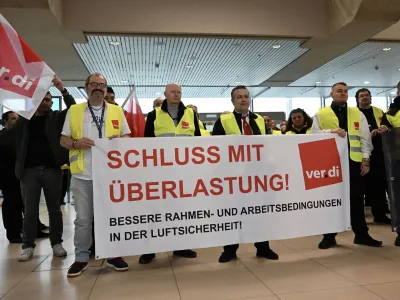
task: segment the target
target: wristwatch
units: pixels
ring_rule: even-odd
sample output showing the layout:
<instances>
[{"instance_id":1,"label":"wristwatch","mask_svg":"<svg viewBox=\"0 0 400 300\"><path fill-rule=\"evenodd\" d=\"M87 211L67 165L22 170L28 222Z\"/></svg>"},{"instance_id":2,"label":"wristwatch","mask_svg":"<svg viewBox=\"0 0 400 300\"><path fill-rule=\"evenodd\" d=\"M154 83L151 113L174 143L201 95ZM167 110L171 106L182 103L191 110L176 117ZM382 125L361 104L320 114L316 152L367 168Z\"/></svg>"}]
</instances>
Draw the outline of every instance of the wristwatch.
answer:
<instances>
[{"instance_id":1,"label":"wristwatch","mask_svg":"<svg viewBox=\"0 0 400 300\"><path fill-rule=\"evenodd\" d=\"M370 158L363 158L362 161L365 165L369 166L370 164Z\"/></svg>"}]
</instances>

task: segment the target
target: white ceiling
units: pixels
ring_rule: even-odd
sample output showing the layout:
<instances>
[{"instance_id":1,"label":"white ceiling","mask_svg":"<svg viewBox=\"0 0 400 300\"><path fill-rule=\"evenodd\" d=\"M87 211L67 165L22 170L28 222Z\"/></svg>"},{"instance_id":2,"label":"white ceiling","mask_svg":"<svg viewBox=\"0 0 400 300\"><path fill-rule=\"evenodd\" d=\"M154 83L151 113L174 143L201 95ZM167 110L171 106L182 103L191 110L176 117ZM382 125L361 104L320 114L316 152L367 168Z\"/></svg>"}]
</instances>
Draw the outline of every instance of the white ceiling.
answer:
<instances>
[{"instance_id":1,"label":"white ceiling","mask_svg":"<svg viewBox=\"0 0 400 300\"><path fill-rule=\"evenodd\" d=\"M139 98L154 98L163 95L164 86L171 81L181 83L184 98L229 98L232 87L241 84L248 85L252 96L265 97L329 97L331 84L340 81L346 81L351 88L349 93L352 97L358 87L370 87L373 96L390 96L390 93L400 79L400 43L388 42L365 42L289 85L282 88L278 87L266 88L257 86L307 51L301 47L302 40L275 40L208 38L110 36L88 36L88 44L74 44L77 51L90 73L100 72L107 78L109 85L114 88L117 98L125 98L129 92L129 86L135 84ZM83 98L82 93L76 87L69 87L71 94L77 98ZM274 49L273 45L280 45L280 49ZM56 90L52 89L52 94L59 95ZM111 42L119 42L116 47ZM383 48L392 48L384 52ZM363 84L368 80L370 84Z\"/></svg>"},{"instance_id":2,"label":"white ceiling","mask_svg":"<svg viewBox=\"0 0 400 300\"><path fill-rule=\"evenodd\" d=\"M106 77L110 86L136 85L138 96L142 98L150 98L155 97L157 93L162 93L166 84L170 82L179 82L183 87L183 96L187 98L210 97L228 97L232 86L243 84L255 87L277 72L307 51L307 49L300 48L301 40L270 40L248 39L204 38L160 37L104 36L88 36L88 44L75 44L76 49L90 73L100 72ZM252 88L251 93L255 95L266 88ZM118 46L111 45L111 42L120 42ZM273 45L281 45L280 49L274 49Z\"/></svg>"}]
</instances>

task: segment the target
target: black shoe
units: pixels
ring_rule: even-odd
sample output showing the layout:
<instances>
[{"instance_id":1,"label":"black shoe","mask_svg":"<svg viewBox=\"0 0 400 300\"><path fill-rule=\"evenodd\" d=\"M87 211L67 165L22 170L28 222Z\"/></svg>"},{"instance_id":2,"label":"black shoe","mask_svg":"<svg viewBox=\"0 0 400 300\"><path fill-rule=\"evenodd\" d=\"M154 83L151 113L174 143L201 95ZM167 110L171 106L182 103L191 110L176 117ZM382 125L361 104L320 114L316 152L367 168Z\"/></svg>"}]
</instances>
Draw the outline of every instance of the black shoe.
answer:
<instances>
[{"instance_id":1,"label":"black shoe","mask_svg":"<svg viewBox=\"0 0 400 300\"><path fill-rule=\"evenodd\" d=\"M107 261L107 266L114 269L115 270L119 272L123 272L128 270L128 265L123 258L119 257L111 259L109 259Z\"/></svg>"},{"instance_id":2,"label":"black shoe","mask_svg":"<svg viewBox=\"0 0 400 300\"><path fill-rule=\"evenodd\" d=\"M49 238L49 233L41 232L43 231L38 231L37 234L37 238Z\"/></svg>"},{"instance_id":3,"label":"black shoe","mask_svg":"<svg viewBox=\"0 0 400 300\"><path fill-rule=\"evenodd\" d=\"M46 224L41 224L40 226L40 230L43 231L49 230L49 226L44 225Z\"/></svg>"},{"instance_id":4,"label":"black shoe","mask_svg":"<svg viewBox=\"0 0 400 300\"><path fill-rule=\"evenodd\" d=\"M272 260L278 260L279 258L278 254L276 253L271 249L269 249L265 250L257 251L256 257L261 257Z\"/></svg>"},{"instance_id":5,"label":"black shoe","mask_svg":"<svg viewBox=\"0 0 400 300\"><path fill-rule=\"evenodd\" d=\"M322 241L319 243L318 248L324 250L328 249L337 245L337 243L335 237L326 238L324 237Z\"/></svg>"},{"instance_id":6,"label":"black shoe","mask_svg":"<svg viewBox=\"0 0 400 300\"><path fill-rule=\"evenodd\" d=\"M139 264L148 264L157 256L154 253L152 254L143 254L139 259Z\"/></svg>"},{"instance_id":7,"label":"black shoe","mask_svg":"<svg viewBox=\"0 0 400 300\"><path fill-rule=\"evenodd\" d=\"M354 244L365 245L365 246L376 247L381 247L382 245L382 241L379 241L374 239L368 234L364 234L362 235L356 235L354 239Z\"/></svg>"},{"instance_id":8,"label":"black shoe","mask_svg":"<svg viewBox=\"0 0 400 300\"><path fill-rule=\"evenodd\" d=\"M386 216L383 216L378 218L374 218L374 223L381 224L390 225L391 223L391 219L385 215Z\"/></svg>"},{"instance_id":9,"label":"black shoe","mask_svg":"<svg viewBox=\"0 0 400 300\"><path fill-rule=\"evenodd\" d=\"M175 251L174 250L173 255L182 257L187 258L195 258L197 257L197 253L195 251L191 250L178 250L180 251Z\"/></svg>"},{"instance_id":10,"label":"black shoe","mask_svg":"<svg viewBox=\"0 0 400 300\"><path fill-rule=\"evenodd\" d=\"M9 243L14 244L18 244L22 243L22 238L20 237L15 237L17 238L13 238L9 240Z\"/></svg>"},{"instance_id":11,"label":"black shoe","mask_svg":"<svg viewBox=\"0 0 400 300\"><path fill-rule=\"evenodd\" d=\"M88 267L88 263L86 262L74 262L71 266L68 271L67 277L76 277L82 274Z\"/></svg>"},{"instance_id":12,"label":"black shoe","mask_svg":"<svg viewBox=\"0 0 400 300\"><path fill-rule=\"evenodd\" d=\"M226 263L232 260L237 258L237 257L236 253L232 254L229 254L225 252L223 252L219 258L219 263Z\"/></svg>"},{"instance_id":13,"label":"black shoe","mask_svg":"<svg viewBox=\"0 0 400 300\"><path fill-rule=\"evenodd\" d=\"M398 235L395 240L395 241L394 245L398 247L400 247L400 235Z\"/></svg>"}]
</instances>

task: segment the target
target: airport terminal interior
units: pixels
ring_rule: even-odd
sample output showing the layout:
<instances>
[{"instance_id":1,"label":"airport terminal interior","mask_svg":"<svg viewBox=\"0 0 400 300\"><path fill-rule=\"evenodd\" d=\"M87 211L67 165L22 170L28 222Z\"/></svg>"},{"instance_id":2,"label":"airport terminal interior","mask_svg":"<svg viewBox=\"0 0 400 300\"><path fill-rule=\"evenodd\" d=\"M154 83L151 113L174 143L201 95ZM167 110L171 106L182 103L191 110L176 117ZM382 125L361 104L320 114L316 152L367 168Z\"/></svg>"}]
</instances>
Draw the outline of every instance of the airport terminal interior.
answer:
<instances>
[{"instance_id":1,"label":"airport terminal interior","mask_svg":"<svg viewBox=\"0 0 400 300\"><path fill-rule=\"evenodd\" d=\"M277 123L277 131L293 109L302 108L311 118L323 107L332 105L332 84L345 81L348 87L348 106L357 106L356 91L365 87L371 92L372 105L386 112L398 94L400 76L400 0L152 0L140 1L112 0L0 0L0 13L27 43L54 72L77 103L87 102L85 80L91 74L100 72L114 90L116 103L125 109L129 92L134 88L142 111L146 115L153 110L153 100L163 98L167 83L178 83L182 89L182 103L196 105L201 120L211 134L215 123L224 111L233 111L231 92L235 86L246 85L251 97L250 111L269 116ZM91 258L86 272L75 278L67 278L67 272L74 260L74 223L76 215L73 192L68 191L63 208L63 246L69 255L55 258L48 238L37 239L33 260L18 262L22 244L9 244L4 227L0 227L0 300L38 299L43 300L100 300L104 299L179 300L400 300L400 248L394 244L397 234L392 231L391 225L375 223L369 206L365 208L370 235L383 243L383 247L371 247L353 244L354 234L351 230L337 234L337 247L325 250L317 249L322 235L270 241L271 248L279 255L279 261L256 257L253 244L241 244L237 252L238 258L227 263L218 263L223 247L196 249L198 257L192 259L177 257L170 252L159 253L150 264L138 264L139 256L124 257L130 271L116 272L107 267L107 260ZM66 110L61 92L55 87L50 87L54 110ZM39 215L42 223L50 225L45 201L42 196ZM9 110L0 106L0 115Z\"/></svg>"}]
</instances>

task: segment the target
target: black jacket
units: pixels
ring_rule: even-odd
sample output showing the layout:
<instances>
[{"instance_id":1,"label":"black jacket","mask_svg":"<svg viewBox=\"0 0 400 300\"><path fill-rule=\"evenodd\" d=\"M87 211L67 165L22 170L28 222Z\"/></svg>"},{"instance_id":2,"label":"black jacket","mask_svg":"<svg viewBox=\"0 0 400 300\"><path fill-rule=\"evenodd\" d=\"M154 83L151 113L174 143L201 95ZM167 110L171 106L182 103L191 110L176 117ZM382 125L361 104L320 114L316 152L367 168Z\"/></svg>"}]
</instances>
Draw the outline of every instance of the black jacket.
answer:
<instances>
[{"instance_id":1,"label":"black jacket","mask_svg":"<svg viewBox=\"0 0 400 300\"><path fill-rule=\"evenodd\" d=\"M395 98L393 103L391 104L389 109L387 113L384 114L382 118L381 125L385 125L386 127L391 128L393 127L388 120L386 116L387 115L395 116L400 109L400 96L399 96Z\"/></svg>"},{"instance_id":2,"label":"black jacket","mask_svg":"<svg viewBox=\"0 0 400 300\"><path fill-rule=\"evenodd\" d=\"M156 114L155 109L152 111L147 115L144 137L155 137L154 128L154 122L156 118ZM185 105L181 102L180 101L178 108L178 112L177 121L178 125L183 116L186 109ZM195 112L194 115L194 119L195 131L194 136L201 136L198 120L198 119ZM167 100L164 100L162 104L161 108L163 111L168 113L168 107Z\"/></svg>"},{"instance_id":3,"label":"black jacket","mask_svg":"<svg viewBox=\"0 0 400 300\"><path fill-rule=\"evenodd\" d=\"M255 135L261 135L261 132L255 120L259 117L255 114L251 112L249 112L249 124L252 130L254 136ZM226 135L226 133L222 125L220 118L215 122L213 129L213 131L212 135ZM242 132L242 115L234 111L233 113L235 116L238 125L241 132ZM270 134L270 132L267 128L266 124L265 123L265 128L266 134Z\"/></svg>"},{"instance_id":4,"label":"black jacket","mask_svg":"<svg viewBox=\"0 0 400 300\"><path fill-rule=\"evenodd\" d=\"M64 101L68 109L61 111L51 111L47 116L45 123L45 133L56 162L60 167L68 161L68 150L64 148L60 145L60 139L63 126L67 112L71 105L76 104L75 99L69 94L64 97ZM11 146L15 148L16 154L15 175L19 180L23 176L25 165L25 160L29 137L29 120L21 117L16 123L13 128L4 132L0 139L0 149L4 149Z\"/></svg>"}]
</instances>

